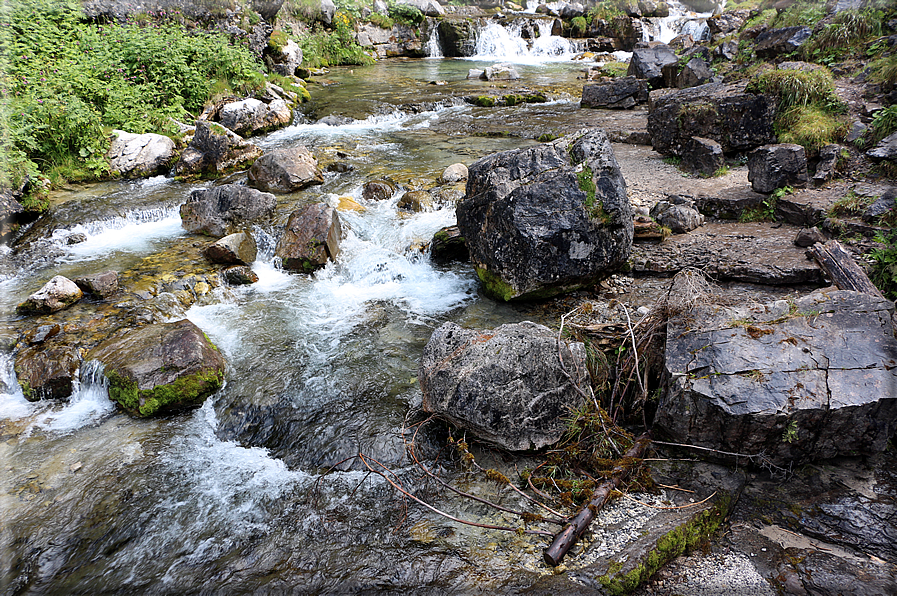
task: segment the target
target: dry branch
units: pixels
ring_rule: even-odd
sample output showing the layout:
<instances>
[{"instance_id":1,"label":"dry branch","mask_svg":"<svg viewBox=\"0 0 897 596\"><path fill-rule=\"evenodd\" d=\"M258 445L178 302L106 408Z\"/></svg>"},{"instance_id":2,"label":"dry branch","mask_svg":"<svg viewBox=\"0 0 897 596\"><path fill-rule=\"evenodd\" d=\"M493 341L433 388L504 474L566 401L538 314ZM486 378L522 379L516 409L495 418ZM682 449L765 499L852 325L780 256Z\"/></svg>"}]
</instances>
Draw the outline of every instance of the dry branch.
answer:
<instances>
[{"instance_id":1,"label":"dry branch","mask_svg":"<svg viewBox=\"0 0 897 596\"><path fill-rule=\"evenodd\" d=\"M844 290L850 290L868 294L881 298L884 296L874 285L863 270L837 240L831 240L823 244L817 243L806 251L811 255L839 289Z\"/></svg>"}]
</instances>

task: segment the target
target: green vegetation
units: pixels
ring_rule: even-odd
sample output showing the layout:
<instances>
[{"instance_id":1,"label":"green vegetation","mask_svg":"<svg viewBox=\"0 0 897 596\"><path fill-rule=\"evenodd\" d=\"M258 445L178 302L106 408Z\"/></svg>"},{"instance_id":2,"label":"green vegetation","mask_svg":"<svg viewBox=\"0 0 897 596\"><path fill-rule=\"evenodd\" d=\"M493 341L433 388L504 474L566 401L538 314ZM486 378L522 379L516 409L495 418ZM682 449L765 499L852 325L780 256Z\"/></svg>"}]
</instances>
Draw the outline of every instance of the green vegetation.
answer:
<instances>
[{"instance_id":1,"label":"green vegetation","mask_svg":"<svg viewBox=\"0 0 897 596\"><path fill-rule=\"evenodd\" d=\"M596 3L596 5L588 12L589 22L593 22L596 20L612 21L616 16L624 16L625 14L621 8L619 3L611 0L603 0Z\"/></svg>"},{"instance_id":2,"label":"green vegetation","mask_svg":"<svg viewBox=\"0 0 897 596\"><path fill-rule=\"evenodd\" d=\"M317 25L310 31L298 38L297 43L303 51L304 61L303 65L308 68L317 68L338 65L359 65L370 64L374 62L374 58L365 52L356 42L354 38L354 19L346 12L338 11L332 19L332 30L327 30Z\"/></svg>"},{"instance_id":3,"label":"green vegetation","mask_svg":"<svg viewBox=\"0 0 897 596\"><path fill-rule=\"evenodd\" d=\"M422 12L416 7L406 4L390 4L388 11L388 16L397 23L412 27L419 25L425 18Z\"/></svg>"},{"instance_id":4,"label":"green vegetation","mask_svg":"<svg viewBox=\"0 0 897 596\"><path fill-rule=\"evenodd\" d=\"M151 416L160 411L172 407L180 407L200 404L202 400L220 387L224 376L218 370L210 369L176 379L170 384L157 386L152 389L139 390L136 381L108 369L105 374L109 381L109 397L131 414L142 417Z\"/></svg>"},{"instance_id":5,"label":"green vegetation","mask_svg":"<svg viewBox=\"0 0 897 596\"><path fill-rule=\"evenodd\" d=\"M386 15L379 13L372 13L368 18L369 22L383 29L392 29L395 23L393 19Z\"/></svg>"},{"instance_id":6,"label":"green vegetation","mask_svg":"<svg viewBox=\"0 0 897 596\"><path fill-rule=\"evenodd\" d=\"M3 92L7 100L3 105L4 163L9 166L0 175L0 183L17 187L26 174L36 179L38 172L56 182L102 178L110 173L105 157L111 128L121 128L135 133L154 132L177 134L171 119L191 119L214 93L249 92L263 88L265 79L258 64L245 46L232 44L225 34L185 28L175 14L149 22L135 18L123 24L90 24L81 21L81 8L78 0L23 0L0 7L0 41L10 57L2 73Z\"/></svg>"},{"instance_id":7,"label":"green vegetation","mask_svg":"<svg viewBox=\"0 0 897 596\"><path fill-rule=\"evenodd\" d=\"M483 267L476 266L475 270L484 287L484 291L489 295L507 302L516 297L519 293L509 283L505 281L498 275Z\"/></svg>"},{"instance_id":8,"label":"green vegetation","mask_svg":"<svg viewBox=\"0 0 897 596\"><path fill-rule=\"evenodd\" d=\"M880 83L887 83L893 85L897 85L897 53L877 59L870 64L870 78L874 81Z\"/></svg>"},{"instance_id":9,"label":"green vegetation","mask_svg":"<svg viewBox=\"0 0 897 596\"><path fill-rule=\"evenodd\" d=\"M571 21L571 28L575 35L580 37L584 35L588 27L588 23L585 18L581 16L576 16Z\"/></svg>"},{"instance_id":10,"label":"green vegetation","mask_svg":"<svg viewBox=\"0 0 897 596\"><path fill-rule=\"evenodd\" d=\"M781 28L795 26L804 26L813 27L826 16L825 5L815 1L807 0L803 0L794 3L775 18L773 24L774 28Z\"/></svg>"},{"instance_id":11,"label":"green vegetation","mask_svg":"<svg viewBox=\"0 0 897 596\"><path fill-rule=\"evenodd\" d=\"M627 63L616 61L612 61L606 63L598 69L601 75L613 77L613 78L626 76L628 72L629 64Z\"/></svg>"},{"instance_id":12,"label":"green vegetation","mask_svg":"<svg viewBox=\"0 0 897 596\"><path fill-rule=\"evenodd\" d=\"M862 215L875 200L875 197L860 195L851 190L847 195L836 201L830 209L828 213L830 217L839 216L857 216Z\"/></svg>"},{"instance_id":13,"label":"green vegetation","mask_svg":"<svg viewBox=\"0 0 897 596\"><path fill-rule=\"evenodd\" d=\"M847 123L843 116L847 106L835 95L833 79L830 70L823 68L810 71L792 70L773 70L765 72L748 84L747 91L773 94L778 98L777 115L774 127L780 142L790 142L802 145L809 152L816 152L820 147L840 140L847 130Z\"/></svg>"},{"instance_id":14,"label":"green vegetation","mask_svg":"<svg viewBox=\"0 0 897 596\"><path fill-rule=\"evenodd\" d=\"M743 210L738 220L743 223L749 222L776 221L775 214L776 205L778 200L785 195L793 193L793 188L788 186L774 190L758 207Z\"/></svg>"},{"instance_id":15,"label":"green vegetation","mask_svg":"<svg viewBox=\"0 0 897 596\"><path fill-rule=\"evenodd\" d=\"M833 18L832 22L824 25L802 46L801 51L805 58L816 62L830 63L853 51L858 53L865 42L881 34L881 21L883 14L879 11L865 9L860 11L852 10L846 10L839 13Z\"/></svg>"},{"instance_id":16,"label":"green vegetation","mask_svg":"<svg viewBox=\"0 0 897 596\"><path fill-rule=\"evenodd\" d=\"M875 143L897 131L897 105L891 105L886 108L880 109L875 113L871 124L872 134L872 143Z\"/></svg>"},{"instance_id":17,"label":"green vegetation","mask_svg":"<svg viewBox=\"0 0 897 596\"><path fill-rule=\"evenodd\" d=\"M897 300L897 229L892 229L886 235L882 233L877 234L875 240L884 246L876 249L871 252L873 263L871 279L887 298L891 300ZM897 223L897 217L893 210L891 214L893 220Z\"/></svg>"}]
</instances>

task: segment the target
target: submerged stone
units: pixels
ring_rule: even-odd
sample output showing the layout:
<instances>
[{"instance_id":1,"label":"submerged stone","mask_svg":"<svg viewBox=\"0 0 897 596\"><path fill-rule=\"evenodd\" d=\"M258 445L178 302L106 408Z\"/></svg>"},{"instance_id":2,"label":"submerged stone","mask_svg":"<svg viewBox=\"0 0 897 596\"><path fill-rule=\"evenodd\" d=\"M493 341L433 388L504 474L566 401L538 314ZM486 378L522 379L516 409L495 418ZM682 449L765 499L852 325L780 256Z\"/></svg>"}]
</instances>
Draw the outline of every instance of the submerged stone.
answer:
<instances>
[{"instance_id":1,"label":"submerged stone","mask_svg":"<svg viewBox=\"0 0 897 596\"><path fill-rule=\"evenodd\" d=\"M31 402L46 399L68 399L73 393L80 364L80 357L76 348L65 346L47 346L37 345L25 349L17 354L14 366L17 378L26 399Z\"/></svg>"}]
</instances>

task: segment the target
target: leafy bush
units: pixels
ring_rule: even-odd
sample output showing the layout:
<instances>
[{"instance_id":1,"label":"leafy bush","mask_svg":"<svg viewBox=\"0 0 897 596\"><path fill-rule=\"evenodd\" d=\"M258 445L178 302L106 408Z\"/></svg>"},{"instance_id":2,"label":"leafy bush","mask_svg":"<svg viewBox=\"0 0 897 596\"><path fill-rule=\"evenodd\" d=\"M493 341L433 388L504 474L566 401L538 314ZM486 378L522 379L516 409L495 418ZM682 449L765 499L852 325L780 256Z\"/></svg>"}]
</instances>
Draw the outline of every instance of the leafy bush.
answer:
<instances>
[{"instance_id":1,"label":"leafy bush","mask_svg":"<svg viewBox=\"0 0 897 596\"><path fill-rule=\"evenodd\" d=\"M596 20L603 20L610 21L617 17L625 14L621 9L619 3L608 0L600 0L588 13L590 22L594 22Z\"/></svg>"},{"instance_id":2,"label":"leafy bush","mask_svg":"<svg viewBox=\"0 0 897 596\"><path fill-rule=\"evenodd\" d=\"M318 26L300 37L297 42L303 52L303 59L305 67L314 68L339 65L361 65L374 63L374 59L369 55L358 45L354 37L354 25L350 16L342 11L336 13L332 21L333 31L328 31Z\"/></svg>"},{"instance_id":3,"label":"leafy bush","mask_svg":"<svg viewBox=\"0 0 897 596\"><path fill-rule=\"evenodd\" d=\"M588 24L585 18L581 16L576 16L571 21L571 26L573 31L578 35L583 35L586 31Z\"/></svg>"},{"instance_id":4,"label":"leafy bush","mask_svg":"<svg viewBox=\"0 0 897 596\"><path fill-rule=\"evenodd\" d=\"M392 29L394 25L394 21L389 16L378 13L372 13L368 18L371 23L383 29Z\"/></svg>"},{"instance_id":5,"label":"leafy bush","mask_svg":"<svg viewBox=\"0 0 897 596\"><path fill-rule=\"evenodd\" d=\"M887 236L880 234L875 239L886 246L871 251L873 262L873 269L871 279L887 298L891 300L897 300L897 229L892 229Z\"/></svg>"},{"instance_id":6,"label":"leafy bush","mask_svg":"<svg viewBox=\"0 0 897 596\"><path fill-rule=\"evenodd\" d=\"M872 142L875 143L897 131L897 104L895 104L877 111L874 115L871 125L873 135Z\"/></svg>"},{"instance_id":7,"label":"leafy bush","mask_svg":"<svg viewBox=\"0 0 897 596\"><path fill-rule=\"evenodd\" d=\"M264 77L248 48L232 45L226 35L198 30L188 31L178 22L136 20L120 24L93 24L81 22L81 6L77 0L22 0L0 7L0 28L7 37L2 40L12 58L5 69L5 82L10 152L26 157L44 172L70 179L100 178L109 171L104 155L108 147L109 128L121 128L137 134L150 131L175 133L169 118L183 119L200 110L214 88L250 90L264 86Z\"/></svg>"},{"instance_id":8,"label":"leafy bush","mask_svg":"<svg viewBox=\"0 0 897 596\"><path fill-rule=\"evenodd\" d=\"M416 7L406 4L391 4L388 9L388 16L393 19L397 23L412 27L420 24L425 18L422 12Z\"/></svg>"}]
</instances>

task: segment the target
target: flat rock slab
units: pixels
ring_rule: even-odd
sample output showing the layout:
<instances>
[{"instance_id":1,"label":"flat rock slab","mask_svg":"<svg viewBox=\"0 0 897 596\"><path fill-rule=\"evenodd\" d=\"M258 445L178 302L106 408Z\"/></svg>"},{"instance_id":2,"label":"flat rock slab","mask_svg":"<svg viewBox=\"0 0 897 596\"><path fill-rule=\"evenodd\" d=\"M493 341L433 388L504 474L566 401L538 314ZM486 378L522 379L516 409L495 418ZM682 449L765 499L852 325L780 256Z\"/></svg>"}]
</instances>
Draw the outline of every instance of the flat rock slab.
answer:
<instances>
[{"instance_id":1,"label":"flat rock slab","mask_svg":"<svg viewBox=\"0 0 897 596\"><path fill-rule=\"evenodd\" d=\"M724 307L705 303L669 323L665 359L666 392L658 407L653 431L674 441L729 452L762 455L763 460L780 466L853 454L872 454L883 450L897 427L897 342L891 321L895 305L888 300L851 291L820 290L791 302L783 300L749 307Z\"/></svg>"},{"instance_id":2,"label":"flat rock slab","mask_svg":"<svg viewBox=\"0 0 897 596\"><path fill-rule=\"evenodd\" d=\"M673 236L658 244L634 244L631 260L632 272L637 275L672 276L687 267L697 268L716 279L774 285L789 284L824 284L823 275L816 263L806 257L805 250L794 246L793 241L798 229L788 226L766 223L709 223L687 234Z\"/></svg>"}]
</instances>

